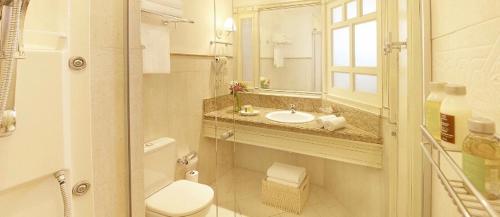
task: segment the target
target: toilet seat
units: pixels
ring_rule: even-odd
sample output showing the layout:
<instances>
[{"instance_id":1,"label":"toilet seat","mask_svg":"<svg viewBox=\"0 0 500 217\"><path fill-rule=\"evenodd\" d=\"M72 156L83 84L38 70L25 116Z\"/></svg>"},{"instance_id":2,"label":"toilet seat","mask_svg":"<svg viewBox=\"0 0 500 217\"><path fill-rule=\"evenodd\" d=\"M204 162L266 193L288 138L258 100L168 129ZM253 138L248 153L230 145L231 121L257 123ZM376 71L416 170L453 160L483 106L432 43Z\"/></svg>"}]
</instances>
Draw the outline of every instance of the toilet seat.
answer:
<instances>
[{"instance_id":1,"label":"toilet seat","mask_svg":"<svg viewBox=\"0 0 500 217\"><path fill-rule=\"evenodd\" d=\"M180 180L174 182L155 193L145 200L146 210L165 216L174 217L188 216L194 214L203 210L211 204L214 196L214 192L212 188L206 185L201 184L185 180Z\"/></svg>"}]
</instances>

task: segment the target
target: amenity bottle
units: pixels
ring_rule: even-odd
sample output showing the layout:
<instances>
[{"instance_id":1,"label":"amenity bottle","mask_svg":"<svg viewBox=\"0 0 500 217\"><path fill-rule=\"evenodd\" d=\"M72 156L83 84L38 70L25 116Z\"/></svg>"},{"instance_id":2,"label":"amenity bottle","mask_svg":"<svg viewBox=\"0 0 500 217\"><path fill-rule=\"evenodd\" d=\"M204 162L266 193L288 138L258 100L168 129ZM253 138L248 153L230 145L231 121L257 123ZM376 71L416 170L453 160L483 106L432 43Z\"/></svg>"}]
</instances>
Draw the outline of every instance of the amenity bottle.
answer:
<instances>
[{"instance_id":1,"label":"amenity bottle","mask_svg":"<svg viewBox=\"0 0 500 217\"><path fill-rule=\"evenodd\" d=\"M472 116L472 111L465 98L466 94L466 87L462 85L451 84L447 84L445 88L446 96L442 103L440 111L441 129L441 143L443 147L447 150L458 151L462 150L462 145L465 138L468 133L467 123L468 119Z\"/></svg>"},{"instance_id":2,"label":"amenity bottle","mask_svg":"<svg viewBox=\"0 0 500 217\"><path fill-rule=\"evenodd\" d=\"M499 139L495 137L495 123L489 119L481 118L471 118L468 122L468 126L470 133L465 139L463 145L463 160L462 164L464 173L476 188L478 190L488 199L492 200L500 198L500 143Z\"/></svg>"},{"instance_id":3,"label":"amenity bottle","mask_svg":"<svg viewBox=\"0 0 500 217\"><path fill-rule=\"evenodd\" d=\"M445 97L445 93L444 91L446 83L442 82L431 82L430 85L430 93L427 98L425 104L425 124L428 130L435 140L440 140L441 135L440 133L441 129L440 114L440 110L442 102Z\"/></svg>"}]
</instances>

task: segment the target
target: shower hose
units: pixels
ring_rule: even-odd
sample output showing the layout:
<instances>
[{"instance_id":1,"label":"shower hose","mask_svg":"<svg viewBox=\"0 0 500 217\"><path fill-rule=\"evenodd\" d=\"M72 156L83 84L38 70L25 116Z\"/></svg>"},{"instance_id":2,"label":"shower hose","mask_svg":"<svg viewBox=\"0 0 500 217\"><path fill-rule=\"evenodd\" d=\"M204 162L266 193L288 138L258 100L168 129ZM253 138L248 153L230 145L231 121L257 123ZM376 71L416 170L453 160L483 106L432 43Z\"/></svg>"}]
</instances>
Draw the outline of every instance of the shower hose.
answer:
<instances>
[{"instance_id":1,"label":"shower hose","mask_svg":"<svg viewBox=\"0 0 500 217\"><path fill-rule=\"evenodd\" d=\"M2 123L3 116L4 112L7 108L8 97L12 79L17 62L16 57L19 35L19 29L21 14L23 0L14 0L12 3L12 8L7 16L2 20L2 24L6 27L6 34L4 39L3 37L2 48L2 57L0 60L0 78L1 76L0 85L0 123Z\"/></svg>"},{"instance_id":2,"label":"shower hose","mask_svg":"<svg viewBox=\"0 0 500 217\"><path fill-rule=\"evenodd\" d=\"M59 183L61 195L63 200L64 210L64 217L70 217L72 216L71 203L71 196L70 192L71 192L68 188L68 186L66 182L65 171L62 170L57 172L54 175Z\"/></svg>"}]
</instances>

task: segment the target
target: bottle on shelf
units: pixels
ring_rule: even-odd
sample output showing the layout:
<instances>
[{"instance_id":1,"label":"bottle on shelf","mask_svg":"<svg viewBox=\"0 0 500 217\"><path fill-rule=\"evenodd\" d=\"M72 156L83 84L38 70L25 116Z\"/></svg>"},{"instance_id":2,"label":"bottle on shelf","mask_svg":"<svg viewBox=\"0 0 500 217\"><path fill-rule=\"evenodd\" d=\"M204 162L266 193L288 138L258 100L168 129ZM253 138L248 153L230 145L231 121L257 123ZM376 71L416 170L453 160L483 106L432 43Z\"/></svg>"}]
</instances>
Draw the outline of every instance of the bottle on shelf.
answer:
<instances>
[{"instance_id":1,"label":"bottle on shelf","mask_svg":"<svg viewBox=\"0 0 500 217\"><path fill-rule=\"evenodd\" d=\"M462 144L468 132L467 125L467 121L472 115L472 111L466 100L466 87L462 85L452 84L447 84L445 88L446 96L442 102L440 110L441 130L441 143L443 147L447 150L458 151L462 150Z\"/></svg>"},{"instance_id":2,"label":"bottle on shelf","mask_svg":"<svg viewBox=\"0 0 500 217\"><path fill-rule=\"evenodd\" d=\"M495 135L495 123L489 119L483 118L471 118L468 122L469 134L465 139L463 145L463 149L462 164L464 173L472 183L487 199L494 200L500 198L500 140Z\"/></svg>"},{"instance_id":3,"label":"bottle on shelf","mask_svg":"<svg viewBox=\"0 0 500 217\"><path fill-rule=\"evenodd\" d=\"M426 99L425 106L425 124L428 130L435 140L439 141L441 136L440 130L441 132L440 110L442 102L445 97L445 93L444 91L446 83L444 82L430 82L430 93Z\"/></svg>"}]
</instances>

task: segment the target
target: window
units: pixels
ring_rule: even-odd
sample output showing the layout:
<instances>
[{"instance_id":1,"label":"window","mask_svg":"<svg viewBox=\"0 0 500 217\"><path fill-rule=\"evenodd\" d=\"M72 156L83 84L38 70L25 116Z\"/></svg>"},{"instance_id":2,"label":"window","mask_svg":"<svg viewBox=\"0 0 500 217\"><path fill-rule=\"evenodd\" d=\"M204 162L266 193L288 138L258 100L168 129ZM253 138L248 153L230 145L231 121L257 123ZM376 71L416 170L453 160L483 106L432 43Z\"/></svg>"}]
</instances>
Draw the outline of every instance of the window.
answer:
<instances>
[{"instance_id":1,"label":"window","mask_svg":"<svg viewBox=\"0 0 500 217\"><path fill-rule=\"evenodd\" d=\"M354 33L355 37L354 48L355 46L355 66L360 67L377 67L377 26L376 21L370 21L364 23L356 24Z\"/></svg>"},{"instance_id":2,"label":"window","mask_svg":"<svg viewBox=\"0 0 500 217\"><path fill-rule=\"evenodd\" d=\"M350 75L349 73L341 72L333 72L332 81L332 87L337 88L345 89L349 89L350 87Z\"/></svg>"},{"instance_id":3,"label":"window","mask_svg":"<svg viewBox=\"0 0 500 217\"><path fill-rule=\"evenodd\" d=\"M241 35L241 40L240 38L241 46L240 50L241 48L242 73L243 81L253 81L253 50L252 45L253 39L252 41L253 33L252 18L244 18L242 19L241 20Z\"/></svg>"},{"instance_id":4,"label":"window","mask_svg":"<svg viewBox=\"0 0 500 217\"><path fill-rule=\"evenodd\" d=\"M343 6L337 6L339 7L332 8L332 12L330 13L332 13L331 18L332 16L332 23L337 23L343 21Z\"/></svg>"},{"instance_id":5,"label":"window","mask_svg":"<svg viewBox=\"0 0 500 217\"><path fill-rule=\"evenodd\" d=\"M357 16L357 1L352 1L346 4L347 10L347 17L345 18L350 19L351 19Z\"/></svg>"},{"instance_id":6,"label":"window","mask_svg":"<svg viewBox=\"0 0 500 217\"><path fill-rule=\"evenodd\" d=\"M380 62L381 57L380 46L380 27L378 5L380 0L338 0L327 4L327 10L332 22L328 22L329 44L327 49L330 61L327 67L327 77L331 78L328 87L328 96L337 99L344 100L348 102L360 103L374 107L380 108L382 99L381 94L381 89Z\"/></svg>"},{"instance_id":7,"label":"window","mask_svg":"<svg viewBox=\"0 0 500 217\"><path fill-rule=\"evenodd\" d=\"M235 51L237 56L236 60L237 68L236 66L237 73L237 77L234 79L241 81L245 83L251 88L253 88L256 80L257 80L256 72L259 68L259 58L258 49L256 46L258 43L258 22L257 17L258 17L256 12L250 12L246 13L242 13L235 15L236 28L237 30L234 37L235 45L239 48Z\"/></svg>"},{"instance_id":8,"label":"window","mask_svg":"<svg viewBox=\"0 0 500 217\"><path fill-rule=\"evenodd\" d=\"M337 66L350 66L350 50L349 46L350 44L349 27L345 27L341 28L332 30L332 46L333 54L332 65Z\"/></svg>"}]
</instances>

